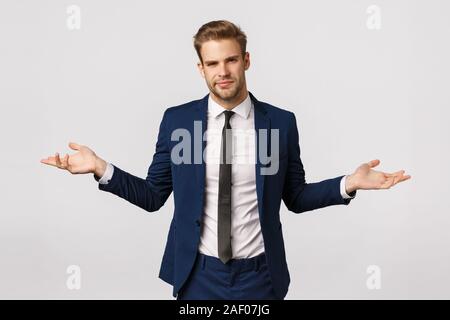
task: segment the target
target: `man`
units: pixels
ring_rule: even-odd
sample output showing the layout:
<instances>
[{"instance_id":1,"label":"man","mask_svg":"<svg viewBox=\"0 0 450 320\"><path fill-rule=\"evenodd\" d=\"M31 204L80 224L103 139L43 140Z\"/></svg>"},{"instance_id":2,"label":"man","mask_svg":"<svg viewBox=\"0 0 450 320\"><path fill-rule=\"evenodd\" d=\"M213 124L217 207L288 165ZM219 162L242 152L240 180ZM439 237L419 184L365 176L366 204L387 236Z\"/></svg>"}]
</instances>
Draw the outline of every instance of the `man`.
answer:
<instances>
[{"instance_id":1,"label":"man","mask_svg":"<svg viewBox=\"0 0 450 320\"><path fill-rule=\"evenodd\" d=\"M198 67L210 91L204 98L165 110L160 127L155 152L146 179L138 178L103 160L87 147L74 143L68 145L78 153L60 158L58 153L40 161L75 174L93 172L101 190L110 192L148 211L156 211L163 206L170 194L174 192L175 211L170 227L159 277L173 285L173 295L179 299L283 299L287 293L290 280L286 259L279 213L281 199L290 211L299 213L338 204L348 205L358 189L386 189L411 177L404 175L404 170L389 174L373 170L381 161L375 160L362 164L351 175L341 176L316 183L305 183L305 174L301 160L297 127L294 114L258 100L246 88L245 71L250 67L250 57L246 49L246 35L230 21L211 21L202 26L194 37L194 45L200 60ZM198 135L202 141L188 140ZM235 135L239 132L247 133L239 137Z\"/></svg>"}]
</instances>

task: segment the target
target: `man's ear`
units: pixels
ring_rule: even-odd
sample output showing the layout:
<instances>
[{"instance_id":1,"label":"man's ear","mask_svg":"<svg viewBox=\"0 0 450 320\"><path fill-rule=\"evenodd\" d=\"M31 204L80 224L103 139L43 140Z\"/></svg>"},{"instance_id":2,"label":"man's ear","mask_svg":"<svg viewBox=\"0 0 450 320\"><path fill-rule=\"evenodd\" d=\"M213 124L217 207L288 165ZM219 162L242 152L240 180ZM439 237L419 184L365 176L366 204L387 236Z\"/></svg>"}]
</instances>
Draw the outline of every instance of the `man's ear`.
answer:
<instances>
[{"instance_id":1,"label":"man's ear","mask_svg":"<svg viewBox=\"0 0 450 320\"><path fill-rule=\"evenodd\" d=\"M205 78L205 76L203 66L201 62L199 62L198 61L197 66L202 77Z\"/></svg>"},{"instance_id":2,"label":"man's ear","mask_svg":"<svg viewBox=\"0 0 450 320\"><path fill-rule=\"evenodd\" d=\"M244 64L245 70L248 70L250 66L250 56L249 52L246 52L244 58Z\"/></svg>"}]
</instances>

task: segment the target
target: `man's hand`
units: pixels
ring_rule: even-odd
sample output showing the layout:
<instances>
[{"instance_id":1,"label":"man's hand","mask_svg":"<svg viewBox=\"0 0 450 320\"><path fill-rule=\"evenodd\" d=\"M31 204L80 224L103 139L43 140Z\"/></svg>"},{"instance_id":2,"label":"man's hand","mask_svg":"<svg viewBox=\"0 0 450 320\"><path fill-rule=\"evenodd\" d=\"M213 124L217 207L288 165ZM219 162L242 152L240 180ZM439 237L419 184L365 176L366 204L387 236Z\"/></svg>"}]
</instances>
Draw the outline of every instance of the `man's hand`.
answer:
<instances>
[{"instance_id":1,"label":"man's hand","mask_svg":"<svg viewBox=\"0 0 450 320\"><path fill-rule=\"evenodd\" d=\"M69 147L74 150L77 150L78 152L70 156L67 154L62 158L60 158L59 153L55 153L55 156L51 156L46 159L43 159L39 162L49 165L54 166L61 169L66 170L73 174L93 173L100 177L103 176L106 169L106 162L95 154L96 153L86 146L80 145L76 143L70 142Z\"/></svg>"},{"instance_id":2,"label":"man's hand","mask_svg":"<svg viewBox=\"0 0 450 320\"><path fill-rule=\"evenodd\" d=\"M347 193L351 193L355 190L363 189L361 190L382 189L388 189L400 182L410 179L412 177L409 175L404 175L405 171L401 170L394 173L385 173L371 169L380 164L380 160L377 159L361 165L356 169L354 173L347 177L346 182L346 189Z\"/></svg>"}]
</instances>

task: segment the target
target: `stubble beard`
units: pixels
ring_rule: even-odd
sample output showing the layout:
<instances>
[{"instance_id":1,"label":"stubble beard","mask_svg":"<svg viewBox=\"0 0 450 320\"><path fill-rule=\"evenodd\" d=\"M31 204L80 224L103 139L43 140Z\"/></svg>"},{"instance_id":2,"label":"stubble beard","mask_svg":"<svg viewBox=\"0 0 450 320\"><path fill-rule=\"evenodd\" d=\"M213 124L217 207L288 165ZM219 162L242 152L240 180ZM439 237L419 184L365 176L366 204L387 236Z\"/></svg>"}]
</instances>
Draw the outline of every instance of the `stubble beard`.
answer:
<instances>
[{"instance_id":1,"label":"stubble beard","mask_svg":"<svg viewBox=\"0 0 450 320\"><path fill-rule=\"evenodd\" d=\"M217 97L224 101L230 102L237 98L239 94L243 87L242 82L233 79L233 85L231 88L222 90L220 89L216 89L216 85L209 85L210 91Z\"/></svg>"}]
</instances>

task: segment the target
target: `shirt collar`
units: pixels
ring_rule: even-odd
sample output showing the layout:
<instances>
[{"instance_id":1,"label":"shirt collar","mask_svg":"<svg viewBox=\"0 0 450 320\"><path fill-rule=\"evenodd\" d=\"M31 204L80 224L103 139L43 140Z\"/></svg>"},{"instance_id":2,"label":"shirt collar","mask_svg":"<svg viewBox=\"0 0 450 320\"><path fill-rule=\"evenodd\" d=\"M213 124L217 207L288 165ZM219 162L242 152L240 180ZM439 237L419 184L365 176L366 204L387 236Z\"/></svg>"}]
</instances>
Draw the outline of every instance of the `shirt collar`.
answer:
<instances>
[{"instance_id":1,"label":"shirt collar","mask_svg":"<svg viewBox=\"0 0 450 320\"><path fill-rule=\"evenodd\" d=\"M246 120L248 117L252 106L252 102L249 94L247 94L247 96L245 100L231 110ZM208 100L208 108L211 113L212 116L216 118L226 110L227 110L212 99L212 98L210 93Z\"/></svg>"}]
</instances>

